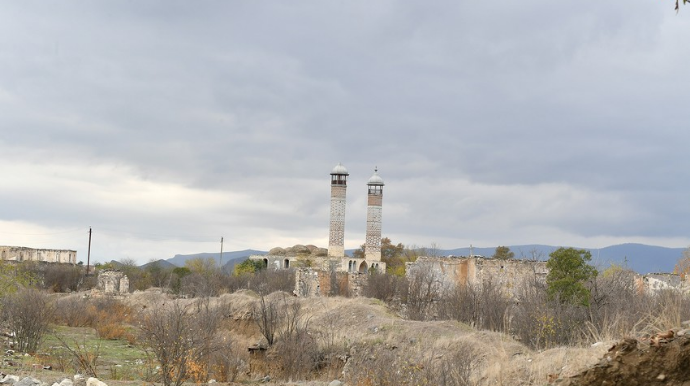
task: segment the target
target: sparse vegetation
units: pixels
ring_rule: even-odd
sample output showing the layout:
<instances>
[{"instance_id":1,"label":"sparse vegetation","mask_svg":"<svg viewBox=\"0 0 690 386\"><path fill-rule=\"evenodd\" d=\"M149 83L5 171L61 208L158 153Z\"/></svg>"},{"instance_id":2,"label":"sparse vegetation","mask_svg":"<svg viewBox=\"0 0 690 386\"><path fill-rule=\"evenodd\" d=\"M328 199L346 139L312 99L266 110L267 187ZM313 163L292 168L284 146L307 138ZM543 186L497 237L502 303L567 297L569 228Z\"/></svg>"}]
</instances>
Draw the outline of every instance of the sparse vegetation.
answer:
<instances>
[{"instance_id":1,"label":"sparse vegetation","mask_svg":"<svg viewBox=\"0 0 690 386\"><path fill-rule=\"evenodd\" d=\"M199 287L181 286L178 299L172 290L176 277L205 276L199 269L176 273L171 269L168 289L135 293L124 301L109 297L92 298L77 294L54 294L50 296L21 286L3 298L3 309L19 312L21 305L38 304L33 300L11 303L25 294L41 294L54 315L46 318L58 327L36 345L34 362L45 361L61 371L74 371L114 379L137 379L174 386L186 382L203 383L213 378L220 382L246 382L267 375L277 381L342 379L353 385L396 384L480 385L497 384L543 385L548 374L575 371L593 362L607 347L590 348L590 344L630 336L645 337L690 319L690 296L676 291L644 292L636 283L635 274L624 267L613 266L581 283L587 291L587 301L562 301L568 297L549 295L549 282L535 277L512 289L509 297L500 281L486 280L480 285L449 286L435 271L416 268L404 276L371 272L364 293L369 298L347 298L337 295L341 288L330 286L332 297L298 298L289 295L294 287L294 273L290 270L261 270L236 276L208 271L205 278L219 277L204 291L190 290ZM267 344L263 369L246 376L250 361L246 348L263 339ZM32 271L13 267L12 272L22 275ZM225 294L210 298L204 293Z\"/></svg>"},{"instance_id":2,"label":"sparse vegetation","mask_svg":"<svg viewBox=\"0 0 690 386\"><path fill-rule=\"evenodd\" d=\"M19 352L26 353L35 353L48 330L53 310L53 305L49 300L47 295L35 289L29 288L22 288L15 292L7 294L1 300L3 320L8 328L15 342L15 347Z\"/></svg>"},{"instance_id":3,"label":"sparse vegetation","mask_svg":"<svg viewBox=\"0 0 690 386\"><path fill-rule=\"evenodd\" d=\"M213 354L225 348L226 340L217 336L222 315L222 307L210 307L209 298L204 298L185 306L175 301L167 307L158 307L144 313L140 321L140 337L143 347L154 355L160 367L158 374L162 383L166 386L179 386L185 381L191 378L198 383L207 381L209 369L208 364Z\"/></svg>"}]
</instances>

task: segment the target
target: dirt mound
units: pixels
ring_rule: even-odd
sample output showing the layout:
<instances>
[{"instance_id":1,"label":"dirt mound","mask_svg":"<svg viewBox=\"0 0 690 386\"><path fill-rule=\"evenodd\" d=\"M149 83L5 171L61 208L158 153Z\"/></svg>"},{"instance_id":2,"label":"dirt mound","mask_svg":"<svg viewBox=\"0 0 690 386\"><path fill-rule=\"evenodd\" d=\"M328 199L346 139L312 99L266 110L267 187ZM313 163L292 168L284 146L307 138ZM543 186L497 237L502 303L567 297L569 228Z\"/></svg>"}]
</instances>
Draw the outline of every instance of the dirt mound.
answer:
<instances>
[{"instance_id":1,"label":"dirt mound","mask_svg":"<svg viewBox=\"0 0 690 386\"><path fill-rule=\"evenodd\" d=\"M690 386L690 337L684 335L658 342L653 340L641 341L634 339L627 339L613 346L595 366L573 377L555 384L566 386L603 385L627 385L631 386L646 385Z\"/></svg>"}]
</instances>

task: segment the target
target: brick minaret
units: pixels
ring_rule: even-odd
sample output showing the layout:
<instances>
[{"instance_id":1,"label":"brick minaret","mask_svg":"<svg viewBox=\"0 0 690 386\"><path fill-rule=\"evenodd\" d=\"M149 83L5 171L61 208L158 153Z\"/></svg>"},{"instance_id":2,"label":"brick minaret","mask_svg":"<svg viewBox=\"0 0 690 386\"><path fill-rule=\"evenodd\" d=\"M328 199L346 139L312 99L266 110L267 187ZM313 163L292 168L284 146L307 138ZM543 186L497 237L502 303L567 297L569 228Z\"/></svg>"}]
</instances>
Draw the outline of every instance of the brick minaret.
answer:
<instances>
[{"instance_id":1,"label":"brick minaret","mask_svg":"<svg viewBox=\"0 0 690 386\"><path fill-rule=\"evenodd\" d=\"M346 198L346 187L348 173L345 167L340 163L331 171L331 195L330 218L330 227L328 253L328 257L344 257L344 234L345 220Z\"/></svg>"},{"instance_id":2,"label":"brick minaret","mask_svg":"<svg viewBox=\"0 0 690 386\"><path fill-rule=\"evenodd\" d=\"M368 198L367 221L365 249L365 260L381 261L381 234L382 212L382 206L383 190L384 182L378 173L376 168L373 175L368 181Z\"/></svg>"}]
</instances>

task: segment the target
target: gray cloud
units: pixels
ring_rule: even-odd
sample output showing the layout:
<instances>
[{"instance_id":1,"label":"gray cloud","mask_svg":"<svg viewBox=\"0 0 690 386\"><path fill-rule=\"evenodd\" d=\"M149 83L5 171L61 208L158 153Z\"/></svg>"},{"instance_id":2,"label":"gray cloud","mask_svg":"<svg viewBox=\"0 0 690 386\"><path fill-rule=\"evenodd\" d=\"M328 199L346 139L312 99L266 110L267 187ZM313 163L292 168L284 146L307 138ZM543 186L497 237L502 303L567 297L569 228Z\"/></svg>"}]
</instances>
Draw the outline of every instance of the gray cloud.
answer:
<instances>
[{"instance_id":1,"label":"gray cloud","mask_svg":"<svg viewBox=\"0 0 690 386\"><path fill-rule=\"evenodd\" d=\"M0 195L7 208L0 219L1 244L74 247L84 256L83 232L90 225L107 231L99 246L101 257L147 259L215 249L215 239L226 234L233 248L267 248L288 243L327 243L329 169L342 161L351 172L348 196L347 248L362 243L365 224L365 182L377 165L387 183L384 210L384 233L403 243L422 245L435 242L449 248L482 243L486 245L542 243L596 247L619 242L645 242L674 246L690 244L685 225L689 209L686 198L687 180L685 87L688 83L685 15L676 15L668 4L559 3L538 1L508 2L308 2L299 4L153 1L149 2L67 3L27 2L4 4L0 17L0 167L8 186Z\"/></svg>"}]
</instances>

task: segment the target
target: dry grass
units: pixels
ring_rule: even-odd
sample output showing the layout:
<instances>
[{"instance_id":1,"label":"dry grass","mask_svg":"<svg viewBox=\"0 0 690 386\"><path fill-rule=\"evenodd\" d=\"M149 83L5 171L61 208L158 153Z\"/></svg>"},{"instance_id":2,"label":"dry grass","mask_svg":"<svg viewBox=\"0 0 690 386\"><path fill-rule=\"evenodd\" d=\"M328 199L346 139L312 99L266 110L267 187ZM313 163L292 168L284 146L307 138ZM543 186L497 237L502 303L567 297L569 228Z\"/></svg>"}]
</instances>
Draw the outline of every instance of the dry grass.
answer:
<instances>
[{"instance_id":1,"label":"dry grass","mask_svg":"<svg viewBox=\"0 0 690 386\"><path fill-rule=\"evenodd\" d=\"M361 379L350 384L386 383L382 377L387 376L401 384L409 384L416 379L430 379L451 360L471 360L471 385L544 385L551 374L570 376L597 362L611 345L602 343L593 347L560 347L537 353L502 333L476 330L468 325L454 321L421 322L401 319L380 301L368 298L346 298L334 297L296 298L287 293L279 292L268 295L267 300L278 300L287 306L293 302L299 302L311 335L325 352L349 357L349 364L344 368L345 378L362 372L351 365L375 365L378 378ZM212 299L215 305L230 305L225 323L232 336L237 354L245 364L249 360L246 348L260 341L261 335L251 317L252 308L259 298L253 291L241 291ZM174 299L164 294L151 292L132 295L126 302L131 308L146 308L176 302L189 303L190 299ZM341 373L330 371L321 381L338 377ZM369 363L367 358L381 358L389 363ZM460 354L469 351L473 354L469 358ZM399 365L401 369L393 368L391 364ZM400 374L408 374L399 379Z\"/></svg>"}]
</instances>

